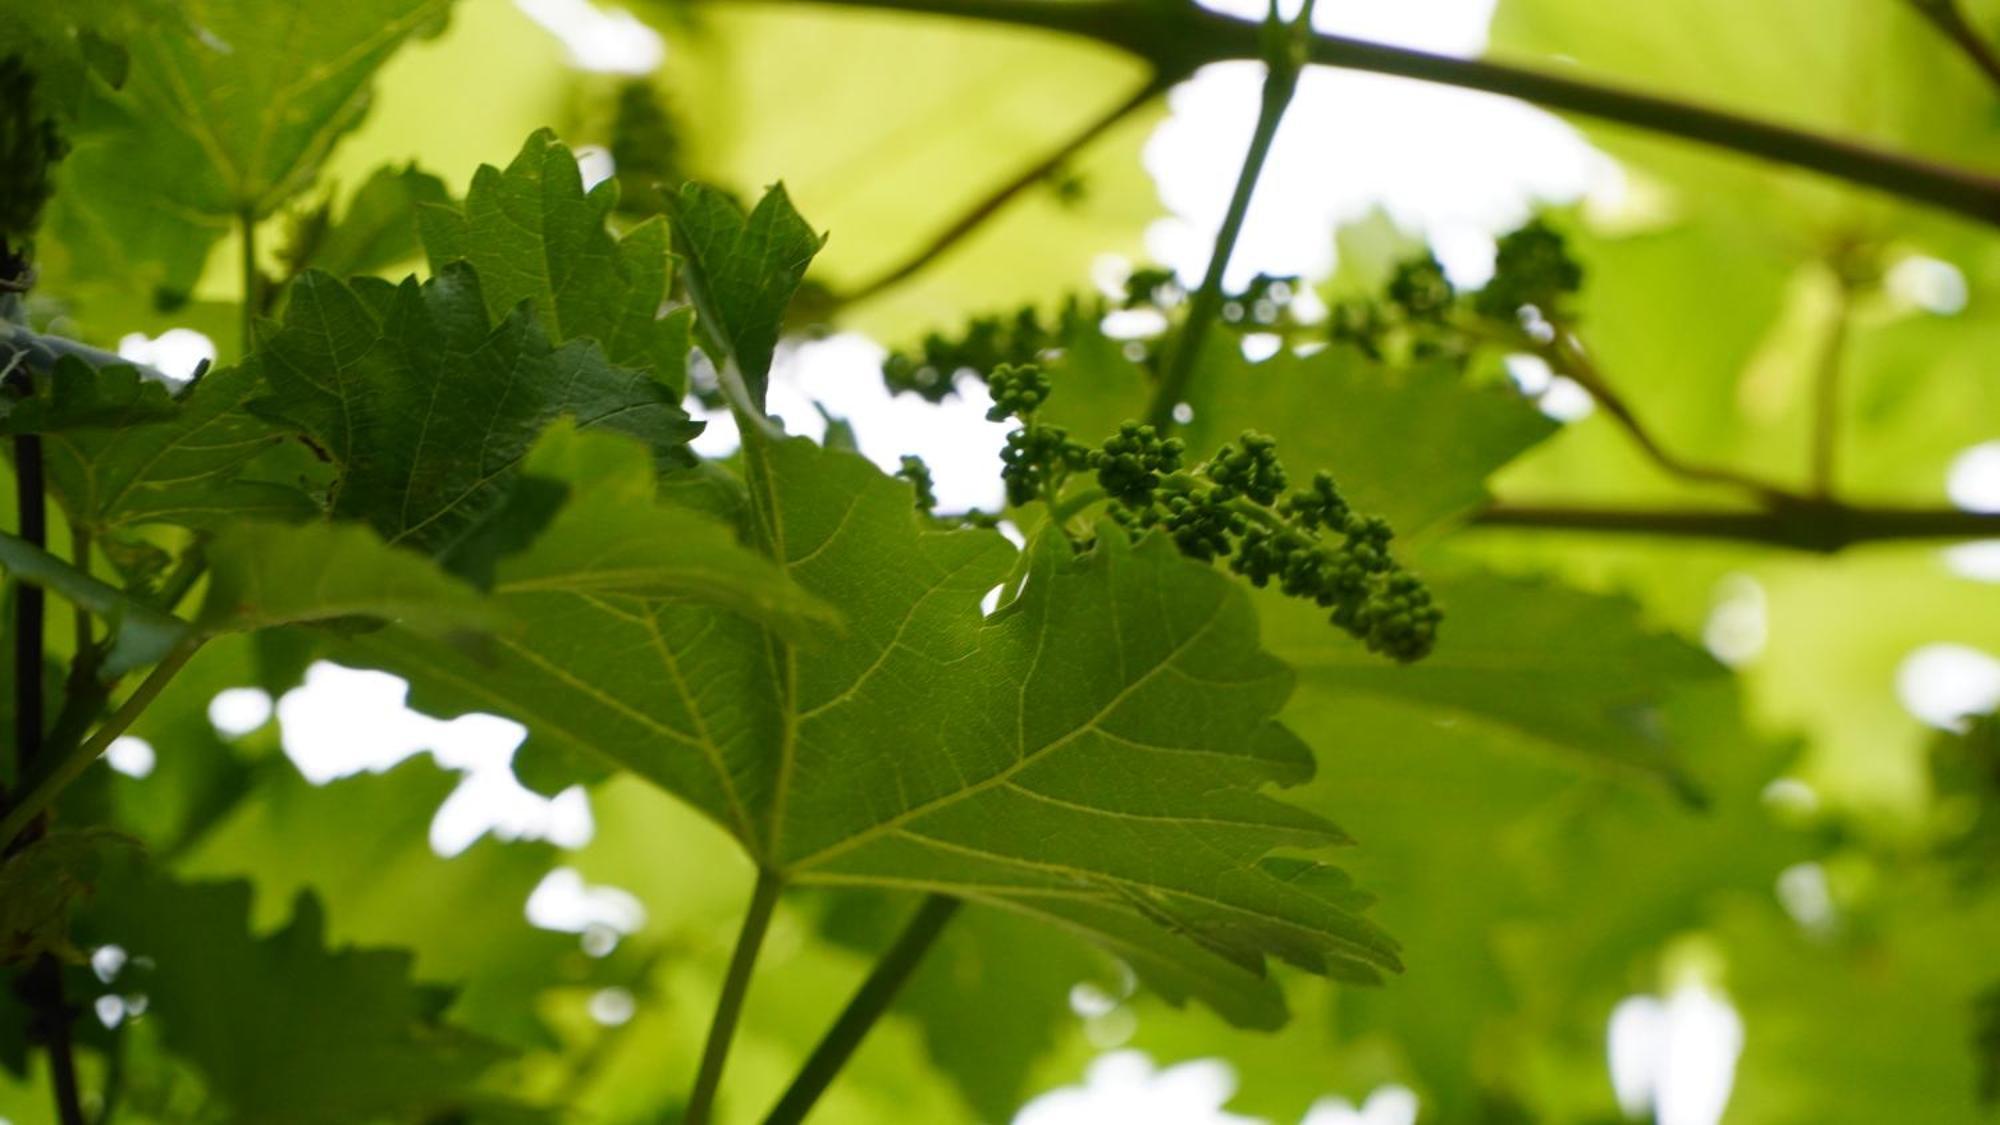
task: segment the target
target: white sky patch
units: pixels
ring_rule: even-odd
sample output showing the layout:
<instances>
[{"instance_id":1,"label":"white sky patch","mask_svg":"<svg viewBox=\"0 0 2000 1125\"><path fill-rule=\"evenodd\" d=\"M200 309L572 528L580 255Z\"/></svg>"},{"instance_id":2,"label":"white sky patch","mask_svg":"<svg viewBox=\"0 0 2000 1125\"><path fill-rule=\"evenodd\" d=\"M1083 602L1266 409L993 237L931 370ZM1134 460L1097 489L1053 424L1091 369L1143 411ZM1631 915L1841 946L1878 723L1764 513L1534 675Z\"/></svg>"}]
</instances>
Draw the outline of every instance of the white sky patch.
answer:
<instances>
[{"instance_id":1,"label":"white sky patch","mask_svg":"<svg viewBox=\"0 0 2000 1125\"><path fill-rule=\"evenodd\" d=\"M585 145L574 148L574 155L577 161L582 184L586 192L616 175L616 163L611 153L605 148L595 145Z\"/></svg>"},{"instance_id":2,"label":"white sky patch","mask_svg":"<svg viewBox=\"0 0 2000 1125\"><path fill-rule=\"evenodd\" d=\"M2000 539L1958 545L1944 550L1943 555L1947 568L1959 576L1986 582L2000 582Z\"/></svg>"},{"instance_id":3,"label":"white sky patch","mask_svg":"<svg viewBox=\"0 0 2000 1125\"><path fill-rule=\"evenodd\" d=\"M1817 863L1807 862L1789 866L1781 872L1776 881L1775 890L1779 902L1798 925L1810 935L1823 938L1830 935L1836 927L1837 915L1831 885L1824 867Z\"/></svg>"},{"instance_id":4,"label":"white sky patch","mask_svg":"<svg viewBox=\"0 0 2000 1125\"><path fill-rule=\"evenodd\" d=\"M1718 581L1711 610L1703 629L1703 641L1710 653L1725 664L1736 667L1754 660L1764 649L1768 638L1767 601L1763 587L1755 579L1743 574L1731 574Z\"/></svg>"},{"instance_id":5,"label":"white sky patch","mask_svg":"<svg viewBox=\"0 0 2000 1125\"><path fill-rule=\"evenodd\" d=\"M1897 668L1896 691L1905 709L1927 725L1948 730L1963 730L1967 718L2000 707L2000 660L1981 650L1960 644L1940 643L1923 646L1907 656Z\"/></svg>"},{"instance_id":6,"label":"white sky patch","mask_svg":"<svg viewBox=\"0 0 2000 1125\"><path fill-rule=\"evenodd\" d=\"M1670 997L1634 996L1622 1001L1614 1010L1608 1028L1608 1051L1614 1091L1626 1115L1642 1119L1650 1108L1656 1125L1717 1125L1726 1107L1743 1041L1742 1021L1725 997L1701 984L1690 983L1675 989Z\"/></svg>"},{"instance_id":7,"label":"white sky patch","mask_svg":"<svg viewBox=\"0 0 2000 1125\"><path fill-rule=\"evenodd\" d=\"M623 9L602 9L586 0L514 0L520 10L564 44L575 67L594 72L641 76L657 71L666 57L665 43L658 33Z\"/></svg>"},{"instance_id":8,"label":"white sky patch","mask_svg":"<svg viewBox=\"0 0 2000 1125\"><path fill-rule=\"evenodd\" d=\"M1226 1112L1221 1108L1235 1090L1234 1072L1223 1060L1196 1060L1157 1070L1145 1053L1124 1049L1097 1058L1089 1067L1081 1085L1060 1088L1035 1098L1018 1112L1013 1125L1102 1125L1107 1122L1145 1122L1149 1125L1255 1125L1255 1120Z\"/></svg>"},{"instance_id":9,"label":"white sky patch","mask_svg":"<svg viewBox=\"0 0 2000 1125\"><path fill-rule=\"evenodd\" d=\"M985 420L992 401L977 382L961 383L959 391L936 406L914 395L891 396L880 375L886 352L879 344L857 333L843 333L782 349L774 366L769 396L769 411L783 418L789 431L821 437L826 427L813 402L852 425L862 454L886 472L896 472L905 453L922 457L931 470L940 511L997 510L1002 502L999 455L1010 427Z\"/></svg>"},{"instance_id":10,"label":"white sky patch","mask_svg":"<svg viewBox=\"0 0 2000 1125\"><path fill-rule=\"evenodd\" d=\"M625 890L612 886L587 884L574 868L558 867L545 876L530 895L524 911L529 922L540 929L582 934L599 926L621 934L634 933L646 923L646 912L639 900Z\"/></svg>"},{"instance_id":11,"label":"white sky patch","mask_svg":"<svg viewBox=\"0 0 2000 1125\"><path fill-rule=\"evenodd\" d=\"M611 1027L620 1026L630 1021L636 1012L637 1005L633 994L624 988L611 987L599 990L593 994L588 1002L588 1012L592 1019L602 1026Z\"/></svg>"},{"instance_id":12,"label":"white sky patch","mask_svg":"<svg viewBox=\"0 0 2000 1125\"><path fill-rule=\"evenodd\" d=\"M201 332L187 328L170 328L154 338L141 333L130 333L120 339L116 350L120 357L134 363L152 366L164 375L184 382L192 378L203 362L213 363L218 354L212 339Z\"/></svg>"},{"instance_id":13,"label":"white sky patch","mask_svg":"<svg viewBox=\"0 0 2000 1125\"><path fill-rule=\"evenodd\" d=\"M274 712L274 704L269 694L253 686L227 689L219 693L212 699L208 709L209 720L219 733L227 737L238 737L259 729L268 722Z\"/></svg>"},{"instance_id":14,"label":"white sky patch","mask_svg":"<svg viewBox=\"0 0 2000 1125\"><path fill-rule=\"evenodd\" d=\"M1277 136L1227 275L1228 285L1241 286L1258 272L1322 277L1334 267L1331 228L1381 205L1398 224L1429 236L1455 283L1477 285L1491 272L1492 234L1522 223L1537 201L1568 202L1605 181L1609 161L1553 115L1507 99L1408 80L1315 67L1305 73ZM1147 144L1144 158L1173 217L1156 223L1146 238L1152 254L1192 283L1203 273L1255 121L1263 75L1261 64L1245 61L1208 66L1169 95L1172 115ZM1492 0L1375 1L1324 5L1316 11L1316 28L1450 54L1474 54L1483 47ZM1242 16L1261 18L1263 4L1233 0L1209 5Z\"/></svg>"},{"instance_id":15,"label":"white sky patch","mask_svg":"<svg viewBox=\"0 0 2000 1125\"><path fill-rule=\"evenodd\" d=\"M304 684L281 697L276 706L286 753L309 781L317 785L365 771L382 772L422 750L429 750L440 767L462 771L465 776L440 808L431 826L431 845L439 855L456 855L488 831L503 839L545 839L564 847L577 847L589 841L593 828L584 791L574 788L548 799L521 786L511 770L512 755L527 733L519 724L493 715L469 714L445 722L407 708L407 683L394 675L319 662L308 669Z\"/></svg>"},{"instance_id":16,"label":"white sky patch","mask_svg":"<svg viewBox=\"0 0 2000 1125\"><path fill-rule=\"evenodd\" d=\"M1419 1099L1413 1091L1399 1085L1387 1085L1372 1091L1359 1107L1344 1098L1329 1098L1316 1101L1301 1121L1301 1125L1416 1125L1419 1113Z\"/></svg>"},{"instance_id":17,"label":"white sky patch","mask_svg":"<svg viewBox=\"0 0 2000 1125\"><path fill-rule=\"evenodd\" d=\"M1968 299L1968 286L1963 273L1951 263L1927 256L1913 255L1899 260L1888 271L1885 282L1889 294L1900 303L1934 315L1953 315L1963 311Z\"/></svg>"},{"instance_id":18,"label":"white sky patch","mask_svg":"<svg viewBox=\"0 0 2000 1125\"><path fill-rule=\"evenodd\" d=\"M1954 504L1967 511L1986 513L2000 513L2000 439L1981 443L1967 449L1955 458L1947 473L1947 493Z\"/></svg>"},{"instance_id":19,"label":"white sky patch","mask_svg":"<svg viewBox=\"0 0 2000 1125\"><path fill-rule=\"evenodd\" d=\"M1595 410L1595 402L1582 386L1566 376L1554 375L1549 386L1537 400L1540 410L1547 416L1557 421L1567 423L1577 421L1590 415Z\"/></svg>"},{"instance_id":20,"label":"white sky patch","mask_svg":"<svg viewBox=\"0 0 2000 1125\"><path fill-rule=\"evenodd\" d=\"M106 763L117 772L136 779L141 779L150 775L156 765L156 752L149 742L135 736L125 735L114 739L105 752Z\"/></svg>"}]
</instances>

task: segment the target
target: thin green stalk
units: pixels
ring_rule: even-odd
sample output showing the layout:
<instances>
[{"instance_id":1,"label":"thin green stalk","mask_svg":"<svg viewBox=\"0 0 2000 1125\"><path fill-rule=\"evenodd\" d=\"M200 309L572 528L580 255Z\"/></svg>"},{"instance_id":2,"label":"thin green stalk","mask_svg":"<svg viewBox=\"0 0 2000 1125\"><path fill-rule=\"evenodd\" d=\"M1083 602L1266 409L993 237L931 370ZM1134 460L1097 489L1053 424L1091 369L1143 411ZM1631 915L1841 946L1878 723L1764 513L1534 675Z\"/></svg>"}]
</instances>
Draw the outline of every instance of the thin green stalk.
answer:
<instances>
[{"instance_id":1,"label":"thin green stalk","mask_svg":"<svg viewBox=\"0 0 2000 1125\"><path fill-rule=\"evenodd\" d=\"M239 358L247 357L253 349L255 341L255 325L261 298L255 233L256 217L247 207L238 214L241 236L241 264L243 291L241 319L241 342Z\"/></svg>"},{"instance_id":2,"label":"thin green stalk","mask_svg":"<svg viewBox=\"0 0 2000 1125\"><path fill-rule=\"evenodd\" d=\"M17 784L23 780L39 749L45 726L43 675L46 605L46 594L38 584L21 580L16 574L12 627L13 695L15 706L13 741L15 751ZM13 438L14 465L19 537L37 548L46 543L46 502L43 487L43 462L40 436L26 433Z\"/></svg>"},{"instance_id":3,"label":"thin green stalk","mask_svg":"<svg viewBox=\"0 0 2000 1125\"><path fill-rule=\"evenodd\" d=\"M779 876L768 870L760 869L746 916L739 934L706 1041L697 1077L683 1117L683 1125L706 1125L711 1113L727 1057L761 944L765 938L783 884Z\"/></svg>"},{"instance_id":4,"label":"thin green stalk","mask_svg":"<svg viewBox=\"0 0 2000 1125\"><path fill-rule=\"evenodd\" d=\"M1333 35L1313 34L1308 42L1310 63L1395 76L1514 97L1546 107L1691 140L1765 160L1803 168L1949 210L1987 224L2000 225L2000 177L1648 93L1507 64L1435 54ZM1127 51L1165 70L1190 69L1209 62L1261 57L1257 24L1186 5L1157 4L1142 0L778 0L977 19L1083 37ZM708 4L761 3L770 0L702 0Z\"/></svg>"},{"instance_id":5,"label":"thin green stalk","mask_svg":"<svg viewBox=\"0 0 2000 1125\"><path fill-rule=\"evenodd\" d=\"M765 1121L765 1125L792 1125L803 1120L897 995L962 904L955 898L934 894L926 897L919 909L828 1031Z\"/></svg>"},{"instance_id":6,"label":"thin green stalk","mask_svg":"<svg viewBox=\"0 0 2000 1125\"><path fill-rule=\"evenodd\" d=\"M1207 335L1221 307L1224 274L1247 215L1253 194L1284 114L1292 101L1304 60L1304 39L1299 29L1309 28L1312 2L1307 0L1292 27L1278 23L1275 7L1266 25L1267 73L1255 128L1226 215L1216 238L1205 278L1191 301L1188 317L1173 345L1148 409L1148 421L1163 433L1174 424L1174 409L1182 402Z\"/></svg>"},{"instance_id":7,"label":"thin green stalk","mask_svg":"<svg viewBox=\"0 0 2000 1125\"><path fill-rule=\"evenodd\" d=\"M199 649L203 638L193 638L178 645L159 663L110 717L88 738L67 751L57 749L63 756L27 782L24 791L0 820L0 848L10 842L102 753L153 701Z\"/></svg>"},{"instance_id":8,"label":"thin green stalk","mask_svg":"<svg viewBox=\"0 0 2000 1125\"><path fill-rule=\"evenodd\" d=\"M1836 305L1827 328L1813 393L1814 415L1810 477L1810 492L1814 496L1823 500L1832 496L1837 482L1840 446L1841 414L1844 395L1845 356L1853 296L1851 286L1843 279L1839 287Z\"/></svg>"}]
</instances>

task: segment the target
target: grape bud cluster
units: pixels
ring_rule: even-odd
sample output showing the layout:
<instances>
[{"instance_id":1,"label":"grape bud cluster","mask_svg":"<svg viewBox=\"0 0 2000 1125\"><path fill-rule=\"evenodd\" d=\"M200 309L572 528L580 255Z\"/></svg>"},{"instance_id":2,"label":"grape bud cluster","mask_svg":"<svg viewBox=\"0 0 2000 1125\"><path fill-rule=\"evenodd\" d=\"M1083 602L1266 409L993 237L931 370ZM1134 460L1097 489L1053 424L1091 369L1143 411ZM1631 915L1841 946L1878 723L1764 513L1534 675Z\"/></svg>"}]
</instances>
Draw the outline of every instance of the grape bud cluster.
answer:
<instances>
[{"instance_id":1,"label":"grape bud cluster","mask_svg":"<svg viewBox=\"0 0 2000 1125\"><path fill-rule=\"evenodd\" d=\"M1022 366L1035 364L1044 354L1059 347L1079 324L1102 317L1102 301L1086 302L1072 296L1051 325L1034 306L1023 307L1011 315L990 315L974 318L956 338L935 332L926 336L917 350L892 352L883 362L883 378L892 393L914 393L931 402L941 402L953 392L957 378L963 374L985 379L1003 365Z\"/></svg>"},{"instance_id":2,"label":"grape bud cluster","mask_svg":"<svg viewBox=\"0 0 2000 1125\"><path fill-rule=\"evenodd\" d=\"M1494 277L1475 297L1475 311L1495 320L1513 321L1523 307L1532 307L1551 320L1565 316L1565 299L1580 289L1584 277L1581 265L1569 254L1563 235L1539 218L1499 238Z\"/></svg>"},{"instance_id":3,"label":"grape bud cluster","mask_svg":"<svg viewBox=\"0 0 2000 1125\"><path fill-rule=\"evenodd\" d=\"M914 489L915 504L919 511L930 513L938 506L932 475L926 463L920 456L904 455L900 459L900 467L894 475L910 483Z\"/></svg>"},{"instance_id":4,"label":"grape bud cluster","mask_svg":"<svg viewBox=\"0 0 2000 1125\"><path fill-rule=\"evenodd\" d=\"M1035 411L1048 397L1051 385L1048 375L1037 365L999 364L987 378L993 404L986 417L997 422L1013 416L1023 425L1009 434L1002 452L1002 476L1009 504L1020 506L1037 499L1052 499L1069 473L1087 467L1089 449L1069 439L1066 429L1036 421Z\"/></svg>"},{"instance_id":5,"label":"grape bud cluster","mask_svg":"<svg viewBox=\"0 0 2000 1125\"><path fill-rule=\"evenodd\" d=\"M1130 420L1093 450L1070 440L1065 430L1036 420L1052 389L1048 375L1036 366L1003 365L991 375L992 420L1017 419L1023 424L1009 435L1002 457L1009 502L1017 506L1039 499L1053 505L1071 475L1091 470L1106 499L1107 515L1137 537L1156 532L1166 535L1183 555L1203 561L1228 560L1229 568L1261 588L1276 582L1281 592L1328 609L1331 623L1357 637L1371 650L1405 662L1423 658L1434 645L1442 613L1422 581L1396 563L1389 549L1393 533L1386 520L1354 513L1327 473L1317 473L1306 488L1292 489L1273 438L1247 432L1192 469L1184 467L1185 443Z\"/></svg>"}]
</instances>

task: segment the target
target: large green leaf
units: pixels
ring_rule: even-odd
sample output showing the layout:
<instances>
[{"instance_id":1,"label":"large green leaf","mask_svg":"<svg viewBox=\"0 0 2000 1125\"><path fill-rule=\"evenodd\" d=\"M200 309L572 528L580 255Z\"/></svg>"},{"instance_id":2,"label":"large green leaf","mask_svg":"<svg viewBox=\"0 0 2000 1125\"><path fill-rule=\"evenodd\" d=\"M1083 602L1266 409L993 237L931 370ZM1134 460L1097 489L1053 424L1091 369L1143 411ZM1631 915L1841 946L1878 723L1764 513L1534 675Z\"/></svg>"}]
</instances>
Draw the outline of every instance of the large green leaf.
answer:
<instances>
[{"instance_id":1,"label":"large green leaf","mask_svg":"<svg viewBox=\"0 0 2000 1125\"><path fill-rule=\"evenodd\" d=\"M1642 626L1631 602L1587 594L1551 583L1511 579L1474 571L1430 575L1431 586L1451 615L1434 653L1414 666L1393 668L1382 665L1313 615L1270 599L1271 648L1298 669L1304 686L1336 696L1377 695L1422 707L1438 721L1491 723L1516 730L1551 747L1583 753L1590 761L1681 781L1661 709L1673 689L1726 679L1726 669L1693 645Z\"/></svg>"},{"instance_id":2,"label":"large green leaf","mask_svg":"<svg viewBox=\"0 0 2000 1125\"><path fill-rule=\"evenodd\" d=\"M586 195L575 156L546 129L532 135L505 171L486 165L475 175L463 207L431 206L420 212L424 241L435 271L456 260L469 261L478 272L490 310L497 319L523 301L532 302L539 323L554 343L583 338L596 340L612 363L646 370L672 388L683 389L689 340L689 312L659 316L668 294L668 231L663 220L648 220L616 238L604 225L618 195L614 180Z\"/></svg>"},{"instance_id":3,"label":"large green leaf","mask_svg":"<svg viewBox=\"0 0 2000 1125\"><path fill-rule=\"evenodd\" d=\"M177 883L153 872L136 872L111 882L88 923L93 940L115 942L147 966L124 986L142 989L148 998L148 1020L158 1021L166 1048L202 1072L208 1099L240 1120L328 1123L435 1116L499 1100L478 1090L481 1077L508 1052L436 1019L434 999L410 981L411 957L397 950L328 949L322 907L310 893L298 896L289 924L264 937L250 927L251 890L247 883Z\"/></svg>"},{"instance_id":4,"label":"large green leaf","mask_svg":"<svg viewBox=\"0 0 2000 1125\"><path fill-rule=\"evenodd\" d=\"M1006 575L1013 552L992 532L924 530L905 486L857 458L792 438L758 452L766 535L785 574L842 615L841 636L793 644L742 617L677 602L553 590L505 594L507 563L499 569L497 601L523 626L487 664L451 648L391 635L365 639L365 651L414 680L420 703L511 714L534 732L524 754L547 750L630 769L677 793L729 830L760 864L795 882L943 891L1049 920L1104 942L1170 997L1200 996L1239 1022L1271 1025L1283 1007L1263 975L1263 956L1274 953L1314 971L1367 980L1395 963L1392 945L1356 914L1361 899L1334 868L1271 853L1340 842L1332 826L1257 792L1265 783L1298 781L1311 770L1305 749L1271 717L1289 692L1289 673L1258 649L1249 604L1224 576L1179 558L1162 539L1131 546L1114 533L1078 559L1060 539L1040 541L1025 561L1024 586L1006 608L982 620L979 599Z\"/></svg>"},{"instance_id":5,"label":"large green leaf","mask_svg":"<svg viewBox=\"0 0 2000 1125\"><path fill-rule=\"evenodd\" d=\"M308 272L293 285L283 324L262 335L257 363L274 391L258 408L305 429L340 467L330 506L337 517L365 520L390 541L441 554L460 544L506 501L506 484L537 434L558 417L639 437L663 460L674 459L698 428L678 406L676 392L641 372L610 365L594 344L579 340L553 348L527 311L518 309L491 326L478 277L468 265L454 263L431 281L350 286L322 273Z\"/></svg>"},{"instance_id":6,"label":"large green leaf","mask_svg":"<svg viewBox=\"0 0 2000 1125\"><path fill-rule=\"evenodd\" d=\"M211 243L238 218L267 216L311 182L331 147L355 124L366 107L369 78L406 39L441 27L448 0L367 0L338 6L277 12L251 0L191 0L179 6L180 21L166 21L126 44L131 56L130 75L121 90L97 89L82 112L50 225L52 240L60 243L70 275L109 278L124 270L142 270L177 295L188 293Z\"/></svg>"},{"instance_id":7,"label":"large green leaf","mask_svg":"<svg viewBox=\"0 0 2000 1125\"><path fill-rule=\"evenodd\" d=\"M281 923L297 895L309 889L325 906L330 941L409 949L417 976L457 990L449 1013L455 1021L489 1036L524 1045L540 1045L548 1039L535 1010L552 988L587 982L574 972L575 938L531 928L522 910L531 893L556 860L552 846L483 840L450 859L437 856L427 840L434 816L457 782L453 774L416 760L381 775L361 775L314 787L282 763L264 772L257 786L177 860L176 872L183 879L249 878L257 889L253 919L259 927Z\"/></svg>"},{"instance_id":8,"label":"large green leaf","mask_svg":"<svg viewBox=\"0 0 2000 1125\"><path fill-rule=\"evenodd\" d=\"M418 628L445 631L492 624L495 617L474 588L449 576L420 554L387 546L370 530L360 525L319 522L296 526L245 522L225 526L206 548L211 573L197 625L211 632L255 630L279 625L362 617L397 620Z\"/></svg>"},{"instance_id":9,"label":"large green leaf","mask_svg":"<svg viewBox=\"0 0 2000 1125\"><path fill-rule=\"evenodd\" d=\"M67 363L55 372L60 381L97 380L108 388L90 393L99 402L130 402L129 410L117 414L81 413L43 438L47 477L55 496L72 522L99 535L142 524L169 524L206 529L235 518L304 519L318 508L299 486L306 460L296 448L286 449L288 433L244 409L261 388L254 368L237 366L210 372L168 405L162 392L135 387L131 369L114 367L95 372Z\"/></svg>"},{"instance_id":10,"label":"large green leaf","mask_svg":"<svg viewBox=\"0 0 2000 1125\"><path fill-rule=\"evenodd\" d=\"M160 660L193 632L188 624L153 605L94 578L31 543L10 534L0 533L0 574L52 590L76 606L106 620L111 628L111 646L105 657L105 673L114 675Z\"/></svg>"},{"instance_id":11,"label":"large green leaf","mask_svg":"<svg viewBox=\"0 0 2000 1125\"><path fill-rule=\"evenodd\" d=\"M719 369L732 364L745 382L753 406L763 409L770 365L787 306L823 240L794 209L781 184L770 189L747 216L733 199L717 189L691 183L669 198L675 248L687 261L686 286L699 315L699 330Z\"/></svg>"},{"instance_id":12,"label":"large green leaf","mask_svg":"<svg viewBox=\"0 0 2000 1125\"><path fill-rule=\"evenodd\" d=\"M316 268L338 277L380 272L410 263L422 255L417 226L422 207L449 204L450 197L442 181L413 164L376 169L348 201L338 221L321 212L317 220L323 226L306 225L296 244L287 250L287 256L295 266Z\"/></svg>"}]
</instances>

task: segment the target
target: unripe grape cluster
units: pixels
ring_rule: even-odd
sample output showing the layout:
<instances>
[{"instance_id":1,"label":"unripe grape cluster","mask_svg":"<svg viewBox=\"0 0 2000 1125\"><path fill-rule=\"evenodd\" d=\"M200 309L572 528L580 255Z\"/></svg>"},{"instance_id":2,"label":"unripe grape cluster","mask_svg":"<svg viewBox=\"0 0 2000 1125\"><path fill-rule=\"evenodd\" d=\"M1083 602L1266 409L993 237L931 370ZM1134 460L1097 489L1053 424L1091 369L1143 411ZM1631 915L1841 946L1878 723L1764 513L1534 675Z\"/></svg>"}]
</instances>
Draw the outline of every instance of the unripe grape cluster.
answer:
<instances>
[{"instance_id":1,"label":"unripe grape cluster","mask_svg":"<svg viewBox=\"0 0 2000 1125\"><path fill-rule=\"evenodd\" d=\"M1492 321L1513 333L1522 330L1527 309L1547 321L1569 320L1568 299L1582 286L1583 268L1570 254L1562 233L1540 217L1498 239L1494 275L1485 286L1469 294L1459 294L1435 257L1426 251L1397 265L1379 296L1342 301L1332 308L1328 330L1330 339L1353 347L1375 361L1442 358L1465 363L1481 343L1492 341Z\"/></svg>"},{"instance_id":2,"label":"unripe grape cluster","mask_svg":"<svg viewBox=\"0 0 2000 1125\"><path fill-rule=\"evenodd\" d=\"M883 379L893 393L914 393L932 402L940 402L950 395L960 374L989 379L1002 366L1034 365L1045 353L1057 348L1081 321L1094 321L1102 315L1101 302L1086 302L1072 297L1050 325L1036 308L1027 305L1010 315L991 315L974 318L957 338L934 332L926 336L917 350L892 352L883 363Z\"/></svg>"},{"instance_id":3,"label":"unripe grape cluster","mask_svg":"<svg viewBox=\"0 0 2000 1125\"><path fill-rule=\"evenodd\" d=\"M1433 648L1442 613L1421 581L1396 563L1388 548L1394 532L1382 518L1355 514L1327 473L1316 473L1308 487L1292 490L1273 438L1247 432L1192 469L1184 467L1185 445L1147 425L1129 420L1093 450L1070 440L1065 430L1036 420L1052 389L1048 375L1036 366L1002 365L988 381L995 402L988 418L1021 420L1002 453L1009 502L1017 506L1039 499L1054 505L1071 475L1092 470L1111 518L1136 536L1157 532L1168 536L1182 554L1201 561L1229 560L1228 567L1261 588L1275 582L1282 593L1326 608L1331 623L1357 637L1370 649L1404 662L1420 659Z\"/></svg>"},{"instance_id":4,"label":"unripe grape cluster","mask_svg":"<svg viewBox=\"0 0 2000 1125\"><path fill-rule=\"evenodd\" d=\"M910 483L913 488L916 507L922 512L930 513L936 508L937 502L932 475L926 463L920 456L904 455L900 459L900 467L894 475Z\"/></svg>"},{"instance_id":5,"label":"unripe grape cluster","mask_svg":"<svg viewBox=\"0 0 2000 1125\"><path fill-rule=\"evenodd\" d=\"M1564 316L1567 297L1580 289L1584 277L1581 265L1569 254L1563 235L1539 218L1503 236L1498 242L1494 277L1475 297L1475 310L1484 316L1511 322L1524 307L1533 307L1549 320Z\"/></svg>"},{"instance_id":6,"label":"unripe grape cluster","mask_svg":"<svg viewBox=\"0 0 2000 1125\"><path fill-rule=\"evenodd\" d=\"M1037 499L1051 499L1069 473L1087 467L1089 449L1069 439L1066 429L1036 421L1035 411L1048 397L1051 385L1047 374L1037 365L1002 364L994 369L987 381L994 402L986 417L997 422L1013 416L1024 424L1009 434L1002 452L1002 475L1010 505L1020 506Z\"/></svg>"},{"instance_id":7,"label":"unripe grape cluster","mask_svg":"<svg viewBox=\"0 0 2000 1125\"><path fill-rule=\"evenodd\" d=\"M1371 650L1405 662L1423 658L1434 646L1442 612L1420 580L1396 563L1388 548L1393 532L1382 518L1354 514L1327 473L1316 473L1309 488L1286 491L1287 479L1273 440L1253 432L1225 445L1196 473L1166 478L1148 502L1114 501L1112 517L1136 530L1159 528L1171 536L1184 554L1206 561L1227 558L1231 569L1261 588L1275 583L1282 593L1329 609L1331 623L1357 637Z\"/></svg>"}]
</instances>

